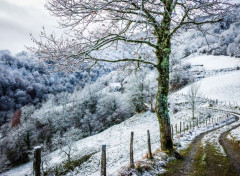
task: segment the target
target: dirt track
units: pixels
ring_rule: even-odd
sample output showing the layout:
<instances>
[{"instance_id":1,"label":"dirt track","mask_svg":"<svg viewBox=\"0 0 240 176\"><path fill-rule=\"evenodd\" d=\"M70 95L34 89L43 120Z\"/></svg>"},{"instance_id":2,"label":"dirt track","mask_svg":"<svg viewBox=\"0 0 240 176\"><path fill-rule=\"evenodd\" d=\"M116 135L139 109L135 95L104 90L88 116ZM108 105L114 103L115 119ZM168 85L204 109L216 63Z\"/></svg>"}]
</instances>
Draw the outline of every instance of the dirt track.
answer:
<instances>
[{"instance_id":1,"label":"dirt track","mask_svg":"<svg viewBox=\"0 0 240 176\"><path fill-rule=\"evenodd\" d=\"M223 146L224 150L229 158L231 159L232 163L234 166L238 174L240 175L240 145L238 144L233 142L226 138L230 131L240 126L240 125L238 125L233 128L221 134L219 141L219 143Z\"/></svg>"},{"instance_id":2,"label":"dirt track","mask_svg":"<svg viewBox=\"0 0 240 176\"><path fill-rule=\"evenodd\" d=\"M217 128L207 132L203 133L196 137L192 143L186 151L183 151L184 159L182 160L175 160L170 162L167 167L167 173L162 175L171 176L203 176L207 175L212 176L216 175L217 176L234 176L240 175L240 148L237 143L238 148L229 141L226 137L229 132L235 128L240 125L237 125L225 132L220 136L219 142L223 147L227 154L225 157L212 143L208 143L204 148L201 143L204 136L209 133L214 131L222 127ZM230 123L231 124L239 120L240 119L236 116L236 120Z\"/></svg>"}]
</instances>

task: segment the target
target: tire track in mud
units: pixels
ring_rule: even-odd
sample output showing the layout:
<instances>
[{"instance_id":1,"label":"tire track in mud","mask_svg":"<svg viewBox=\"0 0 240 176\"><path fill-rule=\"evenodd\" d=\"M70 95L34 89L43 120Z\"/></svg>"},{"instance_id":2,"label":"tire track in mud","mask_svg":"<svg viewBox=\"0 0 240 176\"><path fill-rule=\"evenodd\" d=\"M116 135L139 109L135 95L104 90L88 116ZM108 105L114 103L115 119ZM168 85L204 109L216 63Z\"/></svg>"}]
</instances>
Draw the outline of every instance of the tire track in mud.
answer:
<instances>
[{"instance_id":1,"label":"tire track in mud","mask_svg":"<svg viewBox=\"0 0 240 176\"><path fill-rule=\"evenodd\" d=\"M182 160L176 160L172 161L167 164L167 172L162 175L166 176L184 176L203 175L198 173L194 169L195 159L197 156L197 152L202 148L201 143L204 136L223 127L222 125L221 127L219 127L203 133L197 136L193 141L185 152L184 155L184 159ZM235 126L232 128L223 133L222 133L221 137L223 142L227 149L226 152L228 149L230 150L226 141L225 140L228 133L235 128L237 128L237 126L240 126L240 124L236 126ZM234 113L235 114L231 113L235 116L235 120L223 126L229 125L238 121L239 119L239 117ZM232 160L230 161L234 161L234 158L228 157ZM234 164L237 162L233 162L233 164L234 166L238 164ZM236 166L240 169L240 165ZM240 151L239 153L239 158L240 156ZM233 153L230 155L233 156ZM230 151L229 150L228 152L230 153ZM235 151L231 151L232 152L234 152Z\"/></svg>"},{"instance_id":2,"label":"tire track in mud","mask_svg":"<svg viewBox=\"0 0 240 176\"><path fill-rule=\"evenodd\" d=\"M240 124L238 125L237 125L223 133L221 135L219 139L219 142L220 144L223 148L225 152L230 159L238 174L240 175L240 145L231 141L227 138L227 136L230 132L231 131L235 129L240 126ZM239 120L239 117L236 118Z\"/></svg>"}]
</instances>

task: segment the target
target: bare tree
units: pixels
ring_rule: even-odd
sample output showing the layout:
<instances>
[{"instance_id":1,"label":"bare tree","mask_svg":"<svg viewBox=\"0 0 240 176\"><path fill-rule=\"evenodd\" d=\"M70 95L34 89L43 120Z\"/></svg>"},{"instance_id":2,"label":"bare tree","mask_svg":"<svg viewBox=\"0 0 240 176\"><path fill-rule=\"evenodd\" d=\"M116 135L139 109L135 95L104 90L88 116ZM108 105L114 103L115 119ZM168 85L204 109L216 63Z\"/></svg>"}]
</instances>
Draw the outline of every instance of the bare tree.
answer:
<instances>
[{"instance_id":1,"label":"bare tree","mask_svg":"<svg viewBox=\"0 0 240 176\"><path fill-rule=\"evenodd\" d=\"M69 134L67 134L61 137L56 138L53 143L56 145L59 145L60 150L67 158L67 162L70 162L71 160L72 155L74 152L76 148L76 146L74 142Z\"/></svg>"},{"instance_id":2,"label":"bare tree","mask_svg":"<svg viewBox=\"0 0 240 176\"><path fill-rule=\"evenodd\" d=\"M151 65L156 68L159 74L158 79L158 87L156 99L156 113L159 121L161 146L162 150L174 151L171 136L170 120L168 110L169 74L169 60L171 52L171 40L176 33L178 33L180 28L190 28L196 25L199 30L205 24L210 24L220 22L231 9L233 5L227 0L48 0L46 7L54 16L59 17L59 25L66 30L60 38L53 34L47 35L44 28L40 36L40 39L32 38L37 46L29 49L37 53L39 57L45 60L51 60L51 63L57 64L59 69L72 71L84 64L91 68L104 62L117 63L121 63L125 66L134 65L136 69L145 64ZM113 56L108 52L114 53L110 50L122 50L121 54Z\"/></svg>"},{"instance_id":3,"label":"bare tree","mask_svg":"<svg viewBox=\"0 0 240 176\"><path fill-rule=\"evenodd\" d=\"M189 104L192 114L192 120L196 119L195 118L195 114L197 102L197 100L199 93L200 83L196 82L198 83L193 83L189 88L187 98L187 100Z\"/></svg>"}]
</instances>

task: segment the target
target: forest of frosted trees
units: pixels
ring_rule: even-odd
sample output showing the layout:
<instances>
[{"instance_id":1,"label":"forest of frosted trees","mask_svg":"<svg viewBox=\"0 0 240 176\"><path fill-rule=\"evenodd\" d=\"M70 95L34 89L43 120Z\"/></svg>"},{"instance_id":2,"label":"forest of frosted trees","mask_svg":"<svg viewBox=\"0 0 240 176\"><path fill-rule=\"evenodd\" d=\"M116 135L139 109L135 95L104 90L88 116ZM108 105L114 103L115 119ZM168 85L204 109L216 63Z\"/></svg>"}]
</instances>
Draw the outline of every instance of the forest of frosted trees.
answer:
<instances>
[{"instance_id":1,"label":"forest of frosted trees","mask_svg":"<svg viewBox=\"0 0 240 176\"><path fill-rule=\"evenodd\" d=\"M91 74L89 78L88 69L82 72L78 72L69 74L62 72L55 72L53 68L49 66L45 63L40 62L32 56L25 52L20 53L13 57L10 52L5 50L6 51L0 51L0 105L0 124L6 122L9 118L9 114L18 109L26 105L31 104L35 105L47 99L47 94L56 94L62 92L72 92L76 88L82 88L85 84L86 80L94 82L101 75L109 71L109 70L100 69L96 70L91 70Z\"/></svg>"}]
</instances>

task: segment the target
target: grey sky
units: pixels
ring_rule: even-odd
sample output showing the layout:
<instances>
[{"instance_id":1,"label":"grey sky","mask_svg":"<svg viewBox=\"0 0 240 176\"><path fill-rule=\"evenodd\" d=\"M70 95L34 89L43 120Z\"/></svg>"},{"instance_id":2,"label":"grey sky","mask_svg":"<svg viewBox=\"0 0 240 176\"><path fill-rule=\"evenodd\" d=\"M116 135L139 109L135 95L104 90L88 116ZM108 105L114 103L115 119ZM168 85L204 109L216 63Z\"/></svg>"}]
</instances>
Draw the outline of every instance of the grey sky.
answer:
<instances>
[{"instance_id":1,"label":"grey sky","mask_svg":"<svg viewBox=\"0 0 240 176\"><path fill-rule=\"evenodd\" d=\"M53 31L55 26L57 26L57 19L49 15L49 12L44 8L44 4L46 0L0 0L0 49L7 49L15 53L19 52L26 49L24 45L28 46L32 45L29 34L31 33L35 36L37 36L41 30L42 26L46 26L49 31ZM232 0L239 3L240 0Z\"/></svg>"},{"instance_id":2,"label":"grey sky","mask_svg":"<svg viewBox=\"0 0 240 176\"><path fill-rule=\"evenodd\" d=\"M46 26L51 32L57 24L56 18L50 16L48 11L44 8L44 4L45 0L0 0L0 49L7 49L15 53L19 52L27 49L23 46L25 45L29 46L32 45L29 34L32 33L37 36L41 30L42 26Z\"/></svg>"}]
</instances>

